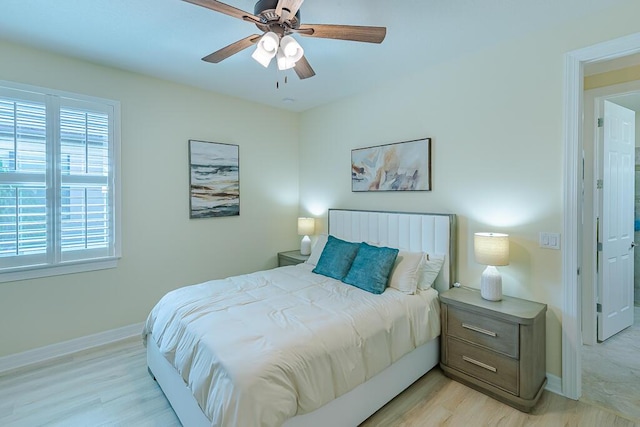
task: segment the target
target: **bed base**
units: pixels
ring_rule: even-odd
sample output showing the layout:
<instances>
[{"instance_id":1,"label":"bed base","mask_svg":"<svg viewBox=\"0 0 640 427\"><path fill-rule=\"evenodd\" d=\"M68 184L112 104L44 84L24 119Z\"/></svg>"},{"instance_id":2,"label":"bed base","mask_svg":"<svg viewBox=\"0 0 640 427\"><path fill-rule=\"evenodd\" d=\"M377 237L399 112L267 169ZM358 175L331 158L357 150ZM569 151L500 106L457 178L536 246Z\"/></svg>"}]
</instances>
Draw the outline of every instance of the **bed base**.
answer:
<instances>
[{"instance_id":1,"label":"bed base","mask_svg":"<svg viewBox=\"0 0 640 427\"><path fill-rule=\"evenodd\" d=\"M293 417L284 423L283 427L353 427L358 425L438 364L439 358L439 336L407 354L387 368L356 388L310 413ZM147 362L149 371L160 386L182 424L186 427L211 427L211 422L204 414L182 378L175 369L160 352L151 336L147 341Z\"/></svg>"}]
</instances>

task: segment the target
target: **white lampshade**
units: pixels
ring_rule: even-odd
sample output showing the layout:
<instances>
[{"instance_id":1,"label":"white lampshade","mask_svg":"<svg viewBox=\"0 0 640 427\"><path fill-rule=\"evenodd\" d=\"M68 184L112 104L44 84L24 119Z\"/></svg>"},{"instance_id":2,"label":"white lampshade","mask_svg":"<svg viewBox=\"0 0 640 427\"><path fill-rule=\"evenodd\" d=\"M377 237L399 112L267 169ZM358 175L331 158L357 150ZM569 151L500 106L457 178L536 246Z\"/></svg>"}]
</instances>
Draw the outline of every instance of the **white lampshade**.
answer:
<instances>
[{"instance_id":1,"label":"white lampshade","mask_svg":"<svg viewBox=\"0 0 640 427\"><path fill-rule=\"evenodd\" d=\"M278 49L278 51L276 57L278 69L282 71L285 70L293 68L295 66L295 62L292 61L285 56L282 49Z\"/></svg>"},{"instance_id":2,"label":"white lampshade","mask_svg":"<svg viewBox=\"0 0 640 427\"><path fill-rule=\"evenodd\" d=\"M255 60L265 67L267 67L278 50L279 40L278 36L273 32L266 32L258 42L256 48L252 55Z\"/></svg>"},{"instance_id":3,"label":"white lampshade","mask_svg":"<svg viewBox=\"0 0 640 427\"><path fill-rule=\"evenodd\" d=\"M288 35L282 38L277 54L278 69L283 70L293 68L298 60L300 60L304 54L304 50L292 36Z\"/></svg>"},{"instance_id":4,"label":"white lampshade","mask_svg":"<svg viewBox=\"0 0 640 427\"><path fill-rule=\"evenodd\" d=\"M502 298L502 278L496 266L503 266L509 264L509 242L507 234L495 233L474 233L474 253L476 262L487 266L482 275L480 288L482 298L492 301L500 301Z\"/></svg>"},{"instance_id":5,"label":"white lampshade","mask_svg":"<svg viewBox=\"0 0 640 427\"><path fill-rule=\"evenodd\" d=\"M483 233L475 233L474 238L474 251L476 263L494 266L504 266L509 264L509 238L508 234L481 232Z\"/></svg>"},{"instance_id":6,"label":"white lampshade","mask_svg":"<svg viewBox=\"0 0 640 427\"><path fill-rule=\"evenodd\" d=\"M308 218L300 217L302 218L298 218L298 235L311 235L314 233L315 227L315 222L314 218Z\"/></svg>"},{"instance_id":7,"label":"white lampshade","mask_svg":"<svg viewBox=\"0 0 640 427\"><path fill-rule=\"evenodd\" d=\"M315 222L314 218L308 218L302 217L298 219L298 235L304 236L301 241L301 245L300 250L301 255L310 255L311 251L311 241L309 235L313 234L315 229Z\"/></svg>"}]
</instances>

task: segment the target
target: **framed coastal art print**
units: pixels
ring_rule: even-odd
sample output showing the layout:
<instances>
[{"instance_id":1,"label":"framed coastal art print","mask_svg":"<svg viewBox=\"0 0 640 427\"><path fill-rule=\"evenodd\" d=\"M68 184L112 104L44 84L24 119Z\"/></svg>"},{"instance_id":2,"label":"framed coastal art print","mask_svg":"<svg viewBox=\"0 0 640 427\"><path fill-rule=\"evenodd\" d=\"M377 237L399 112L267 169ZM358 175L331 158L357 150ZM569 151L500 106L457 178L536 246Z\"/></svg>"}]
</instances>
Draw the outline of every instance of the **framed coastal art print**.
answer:
<instances>
[{"instance_id":1,"label":"framed coastal art print","mask_svg":"<svg viewBox=\"0 0 640 427\"><path fill-rule=\"evenodd\" d=\"M363 148L353 149L351 153L351 164L352 192L391 191L431 191L431 137L415 140Z\"/></svg>"},{"instance_id":2,"label":"framed coastal art print","mask_svg":"<svg viewBox=\"0 0 640 427\"><path fill-rule=\"evenodd\" d=\"M239 146L237 145L193 140L189 140L190 184L190 218L203 218L235 216L239 215Z\"/></svg>"}]
</instances>

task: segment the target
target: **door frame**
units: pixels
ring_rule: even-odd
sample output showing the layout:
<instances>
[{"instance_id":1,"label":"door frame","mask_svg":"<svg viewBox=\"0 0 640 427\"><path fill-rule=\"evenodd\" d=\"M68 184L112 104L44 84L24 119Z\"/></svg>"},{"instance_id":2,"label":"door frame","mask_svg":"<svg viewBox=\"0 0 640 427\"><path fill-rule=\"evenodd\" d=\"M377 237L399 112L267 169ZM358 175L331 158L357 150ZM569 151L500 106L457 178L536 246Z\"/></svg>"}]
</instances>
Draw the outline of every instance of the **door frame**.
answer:
<instances>
[{"instance_id":1,"label":"door frame","mask_svg":"<svg viewBox=\"0 0 640 427\"><path fill-rule=\"evenodd\" d=\"M562 254L563 297L562 324L562 393L567 397L578 400L581 395L581 377L582 371L581 350L582 342L581 319L581 289L582 279L579 273L583 263L580 248L583 229L581 220L584 208L581 196L582 189L583 115L583 94L584 64L613 59L640 52L640 33L637 33L566 53L564 57L564 85L563 94L564 114L563 127L565 164L563 183L564 195L563 228L565 236Z\"/></svg>"},{"instance_id":2,"label":"door frame","mask_svg":"<svg viewBox=\"0 0 640 427\"><path fill-rule=\"evenodd\" d=\"M582 254L583 258L582 269L583 273L581 287L582 293L581 297L582 305L581 319L582 343L588 345L597 345L597 320L596 308L598 279L596 261L596 219L599 215L599 196L593 186L599 176L598 165L598 160L601 156L596 140L600 137L595 132L597 117L602 117L597 106L604 101L616 102L619 97L633 95L640 96L640 80L632 81L588 90L584 92L583 115L584 119L583 130L583 147L585 166L592 166L592 171L584 170L585 182L584 186L585 190L584 198Z\"/></svg>"}]
</instances>

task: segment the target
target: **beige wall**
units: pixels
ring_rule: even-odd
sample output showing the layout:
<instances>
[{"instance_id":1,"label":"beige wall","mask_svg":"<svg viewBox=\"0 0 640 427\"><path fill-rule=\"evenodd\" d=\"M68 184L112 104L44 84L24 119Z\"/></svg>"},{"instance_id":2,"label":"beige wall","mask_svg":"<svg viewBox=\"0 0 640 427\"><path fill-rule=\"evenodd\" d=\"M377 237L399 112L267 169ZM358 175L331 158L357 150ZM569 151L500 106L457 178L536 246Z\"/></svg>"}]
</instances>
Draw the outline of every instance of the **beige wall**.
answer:
<instances>
[{"instance_id":1,"label":"beige wall","mask_svg":"<svg viewBox=\"0 0 640 427\"><path fill-rule=\"evenodd\" d=\"M276 252L296 248L298 244L295 219L298 214L298 118L295 114L135 74L107 68L0 41L0 79L119 100L122 113L122 258L117 269L34 280L0 283L0 356L18 352L143 321L153 305L167 290L209 279L276 266ZM188 175L188 138L240 145L241 213L240 217L189 220ZM296 130L283 135L271 135L262 131L270 127Z\"/></svg>"},{"instance_id":2,"label":"beige wall","mask_svg":"<svg viewBox=\"0 0 640 427\"><path fill-rule=\"evenodd\" d=\"M510 41L496 48L476 53L448 63L421 70L412 77L373 89L368 93L304 113L301 122L301 210L324 216L328 207L454 213L458 215L458 279L464 285L477 287L483 267L474 262L471 243L474 231L508 232L511 237L511 265L501 268L505 294L547 303L547 370L554 375L561 375L562 268L560 251L538 248L538 232L562 232L563 216L563 56L566 52L639 31L640 1L623 1L615 8L597 15L579 19L558 29L543 31L521 40ZM350 149L413 139L421 137L433 137L433 191L424 193L351 193L350 188Z\"/></svg>"}]
</instances>

